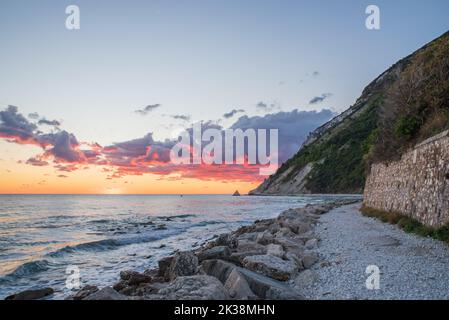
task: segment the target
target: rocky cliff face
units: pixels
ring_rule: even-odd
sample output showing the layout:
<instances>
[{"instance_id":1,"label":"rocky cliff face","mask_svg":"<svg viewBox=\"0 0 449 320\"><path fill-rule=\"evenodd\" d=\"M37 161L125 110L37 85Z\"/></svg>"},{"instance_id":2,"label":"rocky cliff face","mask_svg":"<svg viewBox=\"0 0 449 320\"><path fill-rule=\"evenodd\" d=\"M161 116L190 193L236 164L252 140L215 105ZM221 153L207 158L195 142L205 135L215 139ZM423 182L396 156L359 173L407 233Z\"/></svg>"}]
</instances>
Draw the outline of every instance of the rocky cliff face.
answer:
<instances>
[{"instance_id":1,"label":"rocky cliff face","mask_svg":"<svg viewBox=\"0 0 449 320\"><path fill-rule=\"evenodd\" d=\"M449 127L449 107L447 103L449 95L449 32L448 32L392 66L367 86L354 104L345 111L311 133L296 155L283 164L277 171L254 190L250 191L251 195L266 194L350 193L363 193L366 176L372 163L387 160L403 152L407 145L416 143L439 130L443 130ZM400 96L407 90L411 91L406 99Z\"/></svg>"}]
</instances>

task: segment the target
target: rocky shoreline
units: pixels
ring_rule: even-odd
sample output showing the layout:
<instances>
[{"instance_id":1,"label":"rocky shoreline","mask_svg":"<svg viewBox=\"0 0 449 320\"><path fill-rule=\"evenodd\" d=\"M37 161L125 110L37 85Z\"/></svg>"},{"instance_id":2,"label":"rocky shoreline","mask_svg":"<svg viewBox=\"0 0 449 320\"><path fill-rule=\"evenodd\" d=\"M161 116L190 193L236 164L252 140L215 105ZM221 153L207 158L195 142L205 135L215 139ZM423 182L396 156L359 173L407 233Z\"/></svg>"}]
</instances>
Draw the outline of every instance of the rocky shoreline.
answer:
<instances>
[{"instance_id":1,"label":"rocky shoreline","mask_svg":"<svg viewBox=\"0 0 449 320\"><path fill-rule=\"evenodd\" d=\"M319 257L315 250L319 241L312 230L320 216L336 207L350 203L355 201L339 201L334 203L319 205L308 205L304 208L290 209L283 212L276 218L256 221L251 225L242 227L231 233L222 234L193 251L177 252L173 255L159 260L157 268L149 269L141 273L133 271L121 271L120 281L114 285L99 289L95 286L86 286L66 299L79 300L204 300L215 299L219 300L234 299L303 299L299 288L309 280L307 270L319 261Z\"/></svg>"}]
</instances>

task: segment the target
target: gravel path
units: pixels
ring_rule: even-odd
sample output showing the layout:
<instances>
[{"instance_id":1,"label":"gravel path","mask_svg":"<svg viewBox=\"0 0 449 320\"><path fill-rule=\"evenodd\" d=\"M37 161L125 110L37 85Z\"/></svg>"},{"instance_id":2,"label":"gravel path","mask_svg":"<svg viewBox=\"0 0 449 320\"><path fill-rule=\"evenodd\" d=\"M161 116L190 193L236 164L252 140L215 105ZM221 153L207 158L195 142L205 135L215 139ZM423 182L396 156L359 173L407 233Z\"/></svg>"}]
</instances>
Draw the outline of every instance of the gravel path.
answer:
<instances>
[{"instance_id":1,"label":"gravel path","mask_svg":"<svg viewBox=\"0 0 449 320\"><path fill-rule=\"evenodd\" d=\"M302 293L308 298L315 299L449 299L449 246L441 242L405 233L396 227L379 221L375 219L362 216L359 211L360 204L352 204L335 209L322 216L315 232L320 241L317 251L320 256L320 261L311 270L316 273L318 279L311 285L302 289ZM367 265L377 265L380 270L380 290L368 290L365 283L369 276L366 272Z\"/></svg>"}]
</instances>

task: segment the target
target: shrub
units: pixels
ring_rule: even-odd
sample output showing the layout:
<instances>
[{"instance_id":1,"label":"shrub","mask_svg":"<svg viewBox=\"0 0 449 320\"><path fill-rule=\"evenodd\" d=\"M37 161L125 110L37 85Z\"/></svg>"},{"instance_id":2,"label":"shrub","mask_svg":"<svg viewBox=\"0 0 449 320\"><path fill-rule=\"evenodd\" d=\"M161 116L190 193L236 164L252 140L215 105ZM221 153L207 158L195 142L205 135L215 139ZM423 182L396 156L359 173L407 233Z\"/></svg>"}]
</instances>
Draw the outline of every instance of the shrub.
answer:
<instances>
[{"instance_id":1,"label":"shrub","mask_svg":"<svg viewBox=\"0 0 449 320\"><path fill-rule=\"evenodd\" d=\"M449 224L447 224L438 228L427 227L418 221L414 219L395 212L388 212L371 208L369 207L363 206L360 210L364 216L380 219L383 222L387 222L391 224L394 224L406 232L416 234L425 237L431 237L435 239L449 243Z\"/></svg>"}]
</instances>

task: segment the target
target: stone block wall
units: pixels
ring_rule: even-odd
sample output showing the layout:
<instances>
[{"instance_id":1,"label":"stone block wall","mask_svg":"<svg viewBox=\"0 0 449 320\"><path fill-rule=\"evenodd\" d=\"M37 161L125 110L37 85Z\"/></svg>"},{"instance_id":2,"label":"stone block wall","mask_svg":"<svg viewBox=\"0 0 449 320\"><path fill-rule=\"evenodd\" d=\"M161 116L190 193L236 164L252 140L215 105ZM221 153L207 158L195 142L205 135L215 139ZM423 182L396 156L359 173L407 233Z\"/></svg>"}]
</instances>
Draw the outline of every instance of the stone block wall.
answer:
<instances>
[{"instance_id":1,"label":"stone block wall","mask_svg":"<svg viewBox=\"0 0 449 320\"><path fill-rule=\"evenodd\" d=\"M402 156L401 160L388 163L379 163L373 165L367 179L364 191L364 205L376 209L392 212L397 212L411 217L428 226L437 227L449 223L449 130L428 139L417 145Z\"/></svg>"}]
</instances>

